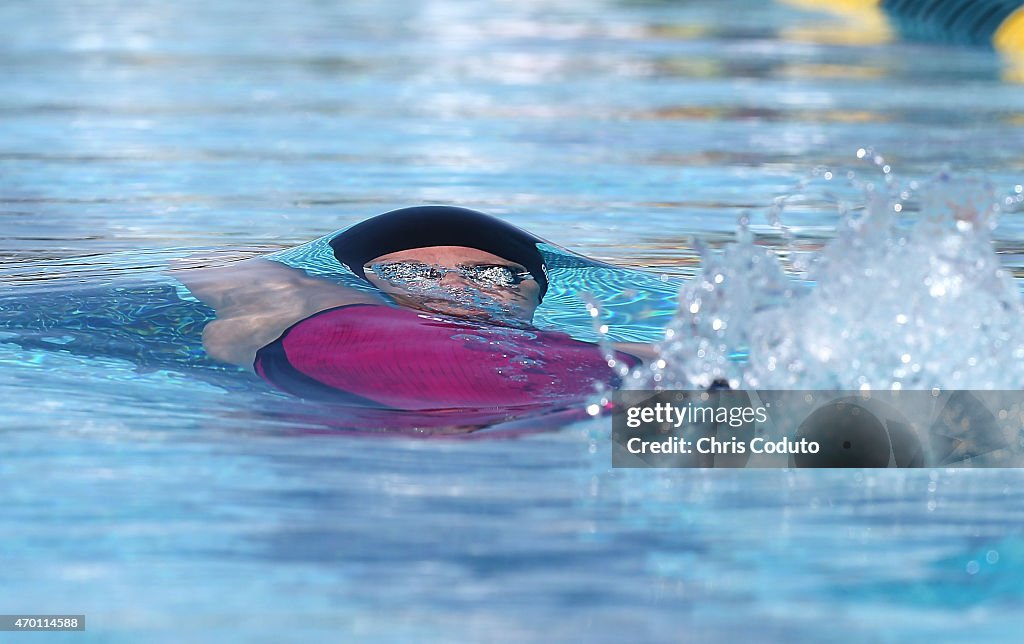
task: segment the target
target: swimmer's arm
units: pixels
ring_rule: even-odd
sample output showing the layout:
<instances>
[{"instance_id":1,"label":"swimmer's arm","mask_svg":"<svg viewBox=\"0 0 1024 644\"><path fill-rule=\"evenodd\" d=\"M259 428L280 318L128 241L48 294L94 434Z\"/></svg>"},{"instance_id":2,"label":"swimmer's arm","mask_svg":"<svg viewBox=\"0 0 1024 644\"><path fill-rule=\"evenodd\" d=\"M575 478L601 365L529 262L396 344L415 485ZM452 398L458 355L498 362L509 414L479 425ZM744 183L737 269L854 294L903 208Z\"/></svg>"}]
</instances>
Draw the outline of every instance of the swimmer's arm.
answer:
<instances>
[{"instance_id":1,"label":"swimmer's arm","mask_svg":"<svg viewBox=\"0 0 1024 644\"><path fill-rule=\"evenodd\" d=\"M628 342L617 342L612 344L615 350L634 356L644 363L649 363L658 359L659 353L656 345L650 343Z\"/></svg>"},{"instance_id":2,"label":"swimmer's arm","mask_svg":"<svg viewBox=\"0 0 1024 644\"><path fill-rule=\"evenodd\" d=\"M382 304L383 300L368 293L309 276L304 272L274 261L256 258L223 267L172 271L172 275L184 284L194 296L215 310L217 318L203 329L204 350L215 359L252 370L256 352L279 337L287 328L313 314L334 307L359 303Z\"/></svg>"}]
</instances>

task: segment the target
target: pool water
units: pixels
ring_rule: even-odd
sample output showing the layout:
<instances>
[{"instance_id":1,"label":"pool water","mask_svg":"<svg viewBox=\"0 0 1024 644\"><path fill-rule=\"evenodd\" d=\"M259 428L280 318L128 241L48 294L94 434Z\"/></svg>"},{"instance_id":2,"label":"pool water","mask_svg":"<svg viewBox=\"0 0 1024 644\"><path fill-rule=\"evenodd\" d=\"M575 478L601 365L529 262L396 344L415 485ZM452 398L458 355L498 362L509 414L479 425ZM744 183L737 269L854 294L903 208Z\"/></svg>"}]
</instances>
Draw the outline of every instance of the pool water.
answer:
<instances>
[{"instance_id":1,"label":"pool water","mask_svg":"<svg viewBox=\"0 0 1024 644\"><path fill-rule=\"evenodd\" d=\"M102 343L84 318L62 313L95 292L89 313L103 319L106 293L124 286L170 296L164 269L184 256L213 266L293 248L385 210L422 203L452 203L492 213L573 251L618 265L687 279L712 262L730 271L743 264L713 254L735 240L738 220L790 278L802 284L800 258L818 254L844 221L836 205L866 211L863 182L886 183L877 153L902 182L926 185L907 205L962 198L926 182L943 169L983 177L1003 208L987 249L1018 291L1024 273L1018 196L1024 172L1024 94L1018 65L989 51L896 41L870 14L819 14L790 4L732 0L711 3L633 2L212 3L95 1L0 5L0 57L5 71L0 106L0 289L9 316L57 320L31 343L0 335L0 613L85 613L88 631L51 637L63 641L471 641L572 640L1015 641L1024 570L1023 501L1016 470L926 470L913 472L612 470L606 418L512 440L372 437L316 432L305 406L175 344L152 343L144 361L118 341L134 322L111 303L111 332ZM684 347L668 347L673 379L692 384ZM832 245L824 253L839 265L865 270L864 257ZM170 331L194 338L197 319L185 317ZM761 375L724 355L731 377ZM636 321L628 316L609 325L625 334ZM906 268L895 255L883 255L889 271ZM1010 296L994 289L983 307ZM685 316L667 324L711 324ZM1009 351L984 358L1014 362ZM928 248L916 229L910 242Z\"/></svg>"}]
</instances>

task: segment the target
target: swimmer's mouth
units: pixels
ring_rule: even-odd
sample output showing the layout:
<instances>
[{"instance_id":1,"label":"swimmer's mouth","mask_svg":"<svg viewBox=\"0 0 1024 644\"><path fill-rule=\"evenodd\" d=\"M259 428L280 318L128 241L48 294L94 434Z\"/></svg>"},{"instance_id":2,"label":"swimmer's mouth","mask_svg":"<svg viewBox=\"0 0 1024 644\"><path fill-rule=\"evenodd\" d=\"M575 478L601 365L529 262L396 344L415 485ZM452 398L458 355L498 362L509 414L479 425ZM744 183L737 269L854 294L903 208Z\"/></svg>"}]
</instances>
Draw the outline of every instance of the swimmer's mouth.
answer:
<instances>
[{"instance_id":1,"label":"swimmer's mouth","mask_svg":"<svg viewBox=\"0 0 1024 644\"><path fill-rule=\"evenodd\" d=\"M428 294L424 293L409 296L417 308L433 312L464 318L518 326L532 317L526 308L518 304L500 300L475 290L462 290L455 292L434 293Z\"/></svg>"}]
</instances>

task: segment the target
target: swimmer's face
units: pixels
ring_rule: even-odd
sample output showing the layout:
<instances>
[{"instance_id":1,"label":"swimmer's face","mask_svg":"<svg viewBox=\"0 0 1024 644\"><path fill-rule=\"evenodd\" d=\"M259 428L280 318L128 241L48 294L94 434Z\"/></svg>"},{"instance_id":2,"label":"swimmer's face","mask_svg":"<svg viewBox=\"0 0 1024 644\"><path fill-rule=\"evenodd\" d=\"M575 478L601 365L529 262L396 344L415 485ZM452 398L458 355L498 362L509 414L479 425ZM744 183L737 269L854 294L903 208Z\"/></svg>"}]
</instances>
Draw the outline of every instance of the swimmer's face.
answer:
<instances>
[{"instance_id":1,"label":"swimmer's face","mask_svg":"<svg viewBox=\"0 0 1024 644\"><path fill-rule=\"evenodd\" d=\"M473 248L457 246L437 246L393 252L370 260L364 266L366 279L401 305L426 311L464 317L513 320L529 322L539 304L540 286L524 267L499 256Z\"/></svg>"}]
</instances>

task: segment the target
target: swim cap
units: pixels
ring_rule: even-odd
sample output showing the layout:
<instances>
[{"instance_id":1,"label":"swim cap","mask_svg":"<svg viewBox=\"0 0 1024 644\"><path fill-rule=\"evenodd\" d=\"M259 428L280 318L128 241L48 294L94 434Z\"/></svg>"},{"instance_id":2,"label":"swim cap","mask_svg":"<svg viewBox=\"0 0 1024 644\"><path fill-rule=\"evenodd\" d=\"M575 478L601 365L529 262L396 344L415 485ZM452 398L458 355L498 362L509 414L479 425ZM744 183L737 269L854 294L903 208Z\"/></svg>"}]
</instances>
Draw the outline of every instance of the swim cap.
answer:
<instances>
[{"instance_id":1,"label":"swim cap","mask_svg":"<svg viewBox=\"0 0 1024 644\"><path fill-rule=\"evenodd\" d=\"M365 281L364 265L370 260L392 252L436 246L464 246L491 253L524 266L540 286L540 300L546 291L548 286L543 257L536 246L542 239L496 218L470 209L448 206L419 206L390 211L355 225L334 237L330 242L335 258Z\"/></svg>"}]
</instances>

